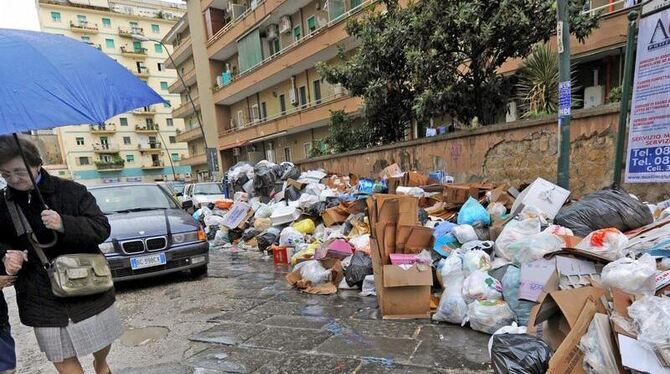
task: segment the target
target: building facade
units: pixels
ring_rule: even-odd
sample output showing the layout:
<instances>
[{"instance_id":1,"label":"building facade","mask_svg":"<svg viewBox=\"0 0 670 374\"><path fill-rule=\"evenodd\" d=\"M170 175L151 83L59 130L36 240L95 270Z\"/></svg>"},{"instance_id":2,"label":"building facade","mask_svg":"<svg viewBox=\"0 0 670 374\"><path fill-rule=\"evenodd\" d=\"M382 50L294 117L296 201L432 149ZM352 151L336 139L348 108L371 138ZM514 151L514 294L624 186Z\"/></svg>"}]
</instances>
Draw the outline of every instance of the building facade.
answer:
<instances>
[{"instance_id":1,"label":"building facade","mask_svg":"<svg viewBox=\"0 0 670 374\"><path fill-rule=\"evenodd\" d=\"M185 5L152 0L40 0L38 12L42 31L60 34L79 40L103 52L127 68L165 98L166 103L140 108L111 118L103 125L90 125L68 126L55 129L63 158L72 179L90 185L105 183L183 179L190 179L191 167L178 164L179 160L189 158L189 151L186 143L177 141L177 134L185 130L182 118L173 118L171 111L181 105L180 96L169 92L169 88L177 79L176 70L166 67L164 61L168 53L160 41L185 12ZM153 41L139 41L132 37L139 34Z\"/></svg>"}]
</instances>

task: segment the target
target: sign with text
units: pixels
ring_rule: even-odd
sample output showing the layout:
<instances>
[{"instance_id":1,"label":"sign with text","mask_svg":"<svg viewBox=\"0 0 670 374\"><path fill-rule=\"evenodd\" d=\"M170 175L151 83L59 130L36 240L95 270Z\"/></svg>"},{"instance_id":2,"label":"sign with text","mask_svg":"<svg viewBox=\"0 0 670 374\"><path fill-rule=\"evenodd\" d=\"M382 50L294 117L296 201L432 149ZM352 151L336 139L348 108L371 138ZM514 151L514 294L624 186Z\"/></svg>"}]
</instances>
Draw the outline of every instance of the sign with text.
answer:
<instances>
[{"instance_id":1,"label":"sign with text","mask_svg":"<svg viewBox=\"0 0 670 374\"><path fill-rule=\"evenodd\" d=\"M629 126L629 132L625 183L643 183L666 182L670 181L670 32L668 28L670 24L670 8L656 13L651 14L640 20L635 75Z\"/></svg>"},{"instance_id":2,"label":"sign with text","mask_svg":"<svg viewBox=\"0 0 670 374\"><path fill-rule=\"evenodd\" d=\"M572 92L571 81L559 82L559 96L558 100L559 106L559 116L571 116L571 105L572 107L571 94Z\"/></svg>"}]
</instances>

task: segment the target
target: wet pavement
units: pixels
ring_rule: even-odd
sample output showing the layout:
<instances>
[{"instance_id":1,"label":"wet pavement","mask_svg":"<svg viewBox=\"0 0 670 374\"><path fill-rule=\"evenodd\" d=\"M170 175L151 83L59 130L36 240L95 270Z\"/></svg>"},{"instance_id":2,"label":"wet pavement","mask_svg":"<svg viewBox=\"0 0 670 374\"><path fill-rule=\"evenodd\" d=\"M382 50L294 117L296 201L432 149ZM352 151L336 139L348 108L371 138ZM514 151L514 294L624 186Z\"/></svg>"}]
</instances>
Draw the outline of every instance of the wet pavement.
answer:
<instances>
[{"instance_id":1,"label":"wet pavement","mask_svg":"<svg viewBox=\"0 0 670 374\"><path fill-rule=\"evenodd\" d=\"M271 259L254 252L232 252L228 250L212 250L209 277L194 280L184 273L118 285L118 306L127 333L113 347L109 361L115 373L171 373L180 374L247 373L465 373L490 372L487 350L488 336L465 328L443 324L432 324L429 320L387 321L379 319L376 298L359 296L357 291L340 291L335 295L325 296L304 294L291 288L284 279L289 268L273 265ZM18 347L19 362L18 373L57 373L37 348L32 329L19 325L13 291L9 290L7 297ZM91 357L82 360L87 373L92 373Z\"/></svg>"}]
</instances>

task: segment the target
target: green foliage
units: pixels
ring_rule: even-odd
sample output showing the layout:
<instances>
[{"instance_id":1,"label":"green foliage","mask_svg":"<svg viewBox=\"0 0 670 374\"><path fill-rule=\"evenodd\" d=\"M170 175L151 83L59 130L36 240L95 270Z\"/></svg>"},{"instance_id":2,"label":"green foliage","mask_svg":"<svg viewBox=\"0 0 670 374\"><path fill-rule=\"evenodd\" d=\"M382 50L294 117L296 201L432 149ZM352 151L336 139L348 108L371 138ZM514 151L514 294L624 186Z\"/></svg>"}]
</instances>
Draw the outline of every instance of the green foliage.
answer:
<instances>
[{"instance_id":1,"label":"green foliage","mask_svg":"<svg viewBox=\"0 0 670 374\"><path fill-rule=\"evenodd\" d=\"M620 102L622 97L622 91L623 87L621 86L617 86L619 87L612 88L609 93L608 96L608 103L611 103Z\"/></svg>"},{"instance_id":2,"label":"green foliage","mask_svg":"<svg viewBox=\"0 0 670 374\"><path fill-rule=\"evenodd\" d=\"M309 152L308 157L309 158L322 156L330 154L326 140L327 139L314 139L312 142L312 146Z\"/></svg>"},{"instance_id":3,"label":"green foliage","mask_svg":"<svg viewBox=\"0 0 670 374\"><path fill-rule=\"evenodd\" d=\"M507 59L522 58L530 54L534 45L548 40L556 29L556 13L555 2L544 0L509 0L501 1L479 0L423 0L400 8L396 0L386 0L388 11L384 13L374 12L363 18L350 21L347 26L348 33L359 40L361 44L352 57L334 65L318 64L319 72L331 83L341 83L353 95L365 98L365 114L368 146L401 140L412 123L449 115L466 124L472 123L475 118L483 125L494 123L499 110L504 107L513 87L510 78L498 74L497 70ZM571 30L581 41L598 25L596 19L581 15L585 0L570 0Z\"/></svg>"},{"instance_id":4,"label":"green foliage","mask_svg":"<svg viewBox=\"0 0 670 374\"><path fill-rule=\"evenodd\" d=\"M360 129L355 127L352 119L342 110L331 111L330 127L329 129L330 133L326 141L328 148L332 150L335 153L340 153L359 148L364 147L366 142L364 138L365 133L360 131Z\"/></svg>"}]
</instances>

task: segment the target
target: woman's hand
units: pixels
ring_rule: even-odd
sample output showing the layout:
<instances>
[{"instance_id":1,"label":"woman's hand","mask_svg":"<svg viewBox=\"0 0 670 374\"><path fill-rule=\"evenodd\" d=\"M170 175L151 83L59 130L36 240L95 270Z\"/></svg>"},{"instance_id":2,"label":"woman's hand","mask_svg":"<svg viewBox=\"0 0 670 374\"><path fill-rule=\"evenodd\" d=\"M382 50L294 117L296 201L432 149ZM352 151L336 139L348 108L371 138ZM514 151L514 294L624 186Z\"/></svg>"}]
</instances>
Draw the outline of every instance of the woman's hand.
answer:
<instances>
[{"instance_id":1,"label":"woman's hand","mask_svg":"<svg viewBox=\"0 0 670 374\"><path fill-rule=\"evenodd\" d=\"M27 253L25 252L14 250L8 250L5 255L3 259L4 267L5 265L5 270L8 275L14 275L18 274L22 267L24 261L27 261Z\"/></svg>"},{"instance_id":2,"label":"woman's hand","mask_svg":"<svg viewBox=\"0 0 670 374\"><path fill-rule=\"evenodd\" d=\"M13 285L16 279L16 277L14 276L0 276L0 290L6 287L9 287Z\"/></svg>"},{"instance_id":3,"label":"woman's hand","mask_svg":"<svg viewBox=\"0 0 670 374\"><path fill-rule=\"evenodd\" d=\"M61 216L56 212L52 210L44 210L41 214L42 220L46 228L62 233L64 232L63 222Z\"/></svg>"}]
</instances>

